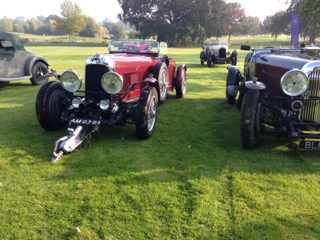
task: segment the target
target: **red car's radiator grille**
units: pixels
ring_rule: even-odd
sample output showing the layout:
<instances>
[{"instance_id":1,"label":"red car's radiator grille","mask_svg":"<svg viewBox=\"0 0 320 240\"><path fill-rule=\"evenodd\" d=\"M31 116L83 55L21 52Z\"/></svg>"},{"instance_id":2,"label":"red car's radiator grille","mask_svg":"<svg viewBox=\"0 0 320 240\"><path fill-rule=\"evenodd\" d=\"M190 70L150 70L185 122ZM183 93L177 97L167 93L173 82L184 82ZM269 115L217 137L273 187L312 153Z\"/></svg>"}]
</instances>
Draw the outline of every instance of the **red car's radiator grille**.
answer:
<instances>
[{"instance_id":1,"label":"red car's radiator grille","mask_svg":"<svg viewBox=\"0 0 320 240\"><path fill-rule=\"evenodd\" d=\"M95 96L100 93L105 93L101 85L101 79L104 74L108 72L109 72L109 70L107 66L99 64L90 64L86 66L85 81L86 97L91 97Z\"/></svg>"},{"instance_id":2,"label":"red car's radiator grille","mask_svg":"<svg viewBox=\"0 0 320 240\"><path fill-rule=\"evenodd\" d=\"M300 119L305 121L320 122L320 70L316 70L316 71L311 72L308 77L309 79L309 86L307 92L308 96L311 96L304 102L304 106L300 114Z\"/></svg>"}]
</instances>

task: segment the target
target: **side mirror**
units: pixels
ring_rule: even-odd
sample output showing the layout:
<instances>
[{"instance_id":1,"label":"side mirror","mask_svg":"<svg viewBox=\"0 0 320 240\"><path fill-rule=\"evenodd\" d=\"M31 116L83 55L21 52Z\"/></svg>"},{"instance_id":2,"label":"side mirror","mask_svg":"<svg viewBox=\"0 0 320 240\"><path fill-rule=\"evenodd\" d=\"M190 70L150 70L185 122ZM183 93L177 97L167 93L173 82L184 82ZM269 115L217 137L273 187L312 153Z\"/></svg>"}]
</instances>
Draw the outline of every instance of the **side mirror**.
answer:
<instances>
[{"instance_id":1,"label":"side mirror","mask_svg":"<svg viewBox=\"0 0 320 240\"><path fill-rule=\"evenodd\" d=\"M247 45L241 45L241 50L247 50L247 51L251 50L251 46Z\"/></svg>"}]
</instances>

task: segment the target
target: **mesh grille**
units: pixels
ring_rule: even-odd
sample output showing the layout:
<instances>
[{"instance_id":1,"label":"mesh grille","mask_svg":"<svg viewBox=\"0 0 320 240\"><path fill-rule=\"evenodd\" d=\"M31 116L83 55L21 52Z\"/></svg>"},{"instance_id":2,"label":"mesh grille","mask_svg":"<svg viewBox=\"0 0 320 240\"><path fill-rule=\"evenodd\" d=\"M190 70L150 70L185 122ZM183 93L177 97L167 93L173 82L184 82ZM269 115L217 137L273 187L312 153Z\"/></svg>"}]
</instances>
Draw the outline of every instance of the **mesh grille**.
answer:
<instances>
[{"instance_id":1,"label":"mesh grille","mask_svg":"<svg viewBox=\"0 0 320 240\"><path fill-rule=\"evenodd\" d=\"M300 119L306 121L320 122L320 70L316 70L316 71L311 72L308 77L309 79L309 84L308 88L307 93L310 97L304 102L304 106L300 114Z\"/></svg>"}]
</instances>

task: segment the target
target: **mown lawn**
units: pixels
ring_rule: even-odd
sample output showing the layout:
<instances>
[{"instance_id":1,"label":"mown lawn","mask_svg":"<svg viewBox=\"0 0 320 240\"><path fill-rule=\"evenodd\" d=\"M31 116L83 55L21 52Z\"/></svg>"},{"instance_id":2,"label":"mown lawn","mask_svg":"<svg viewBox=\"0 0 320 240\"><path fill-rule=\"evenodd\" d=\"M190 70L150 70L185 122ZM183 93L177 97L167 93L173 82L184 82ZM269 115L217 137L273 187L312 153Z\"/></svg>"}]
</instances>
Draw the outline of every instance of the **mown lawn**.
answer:
<instances>
[{"instance_id":1,"label":"mown lawn","mask_svg":"<svg viewBox=\"0 0 320 240\"><path fill-rule=\"evenodd\" d=\"M35 115L35 99L39 87L31 86L29 80L14 82L0 89L0 179L0 239L191 239L285 239L320 239L320 161L318 152L302 152L297 150L297 142L280 139L275 136L263 136L258 147L252 151L242 150L239 137L239 113L234 106L227 105L224 100L227 65L219 65L212 68L200 65L199 55L201 48L169 48L169 56L175 58L178 63L187 63L187 96L183 99L176 99L173 94L160 108L155 133L150 140L143 141L136 139L134 125L129 124L125 127L104 128L94 135L88 147L64 157L55 164L50 163L53 143L65 134L65 128L57 132L46 132L38 124ZM32 51L45 57L59 73L71 67L84 76L84 60L97 52L107 52L107 47L48 47L27 47ZM242 71L245 52L240 51L239 67Z\"/></svg>"}]
</instances>

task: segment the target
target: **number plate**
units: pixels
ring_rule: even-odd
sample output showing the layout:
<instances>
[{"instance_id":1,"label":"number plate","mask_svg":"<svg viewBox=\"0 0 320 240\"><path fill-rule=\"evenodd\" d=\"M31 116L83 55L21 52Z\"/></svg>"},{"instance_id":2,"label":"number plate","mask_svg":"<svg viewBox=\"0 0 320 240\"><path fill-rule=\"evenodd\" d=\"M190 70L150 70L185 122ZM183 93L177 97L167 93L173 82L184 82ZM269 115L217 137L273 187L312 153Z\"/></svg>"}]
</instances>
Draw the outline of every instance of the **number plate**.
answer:
<instances>
[{"instance_id":1,"label":"number plate","mask_svg":"<svg viewBox=\"0 0 320 240\"><path fill-rule=\"evenodd\" d=\"M320 150L320 141L306 140L301 140L299 143L299 147L297 147L301 150Z\"/></svg>"},{"instance_id":2,"label":"number plate","mask_svg":"<svg viewBox=\"0 0 320 240\"><path fill-rule=\"evenodd\" d=\"M94 125L94 126L102 124L101 123L101 121L100 120L84 119L78 118L74 118L70 120L69 124L87 125Z\"/></svg>"}]
</instances>

